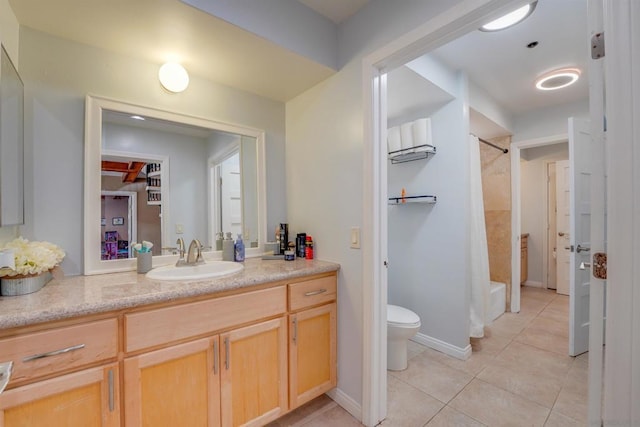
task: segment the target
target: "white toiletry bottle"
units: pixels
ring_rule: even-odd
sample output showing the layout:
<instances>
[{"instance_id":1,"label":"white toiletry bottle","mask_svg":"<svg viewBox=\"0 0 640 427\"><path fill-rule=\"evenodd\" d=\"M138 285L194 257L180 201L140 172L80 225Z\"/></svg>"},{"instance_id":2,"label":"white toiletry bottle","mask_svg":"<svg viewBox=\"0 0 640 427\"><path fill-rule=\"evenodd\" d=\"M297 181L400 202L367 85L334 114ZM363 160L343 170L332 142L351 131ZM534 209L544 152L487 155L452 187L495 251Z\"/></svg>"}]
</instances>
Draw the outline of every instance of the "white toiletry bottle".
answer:
<instances>
[{"instance_id":1,"label":"white toiletry bottle","mask_svg":"<svg viewBox=\"0 0 640 427\"><path fill-rule=\"evenodd\" d=\"M222 257L223 261L234 261L234 254L235 250L231 232L227 232L224 241L223 239Z\"/></svg>"}]
</instances>

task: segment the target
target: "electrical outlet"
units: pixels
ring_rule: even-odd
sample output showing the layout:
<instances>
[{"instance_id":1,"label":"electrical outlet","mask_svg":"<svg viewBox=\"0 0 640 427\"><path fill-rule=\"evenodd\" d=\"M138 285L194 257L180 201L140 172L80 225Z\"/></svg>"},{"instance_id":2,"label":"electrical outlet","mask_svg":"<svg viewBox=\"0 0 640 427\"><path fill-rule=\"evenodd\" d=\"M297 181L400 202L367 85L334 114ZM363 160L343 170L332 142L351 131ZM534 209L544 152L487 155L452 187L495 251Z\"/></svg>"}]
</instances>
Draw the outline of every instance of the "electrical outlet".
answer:
<instances>
[{"instance_id":1,"label":"electrical outlet","mask_svg":"<svg viewBox=\"0 0 640 427\"><path fill-rule=\"evenodd\" d=\"M358 227L353 227L351 228L350 239L350 247L356 249L360 249L360 228Z\"/></svg>"},{"instance_id":2,"label":"electrical outlet","mask_svg":"<svg viewBox=\"0 0 640 427\"><path fill-rule=\"evenodd\" d=\"M184 226L181 224L176 224L175 229L176 234L183 234L184 232Z\"/></svg>"}]
</instances>

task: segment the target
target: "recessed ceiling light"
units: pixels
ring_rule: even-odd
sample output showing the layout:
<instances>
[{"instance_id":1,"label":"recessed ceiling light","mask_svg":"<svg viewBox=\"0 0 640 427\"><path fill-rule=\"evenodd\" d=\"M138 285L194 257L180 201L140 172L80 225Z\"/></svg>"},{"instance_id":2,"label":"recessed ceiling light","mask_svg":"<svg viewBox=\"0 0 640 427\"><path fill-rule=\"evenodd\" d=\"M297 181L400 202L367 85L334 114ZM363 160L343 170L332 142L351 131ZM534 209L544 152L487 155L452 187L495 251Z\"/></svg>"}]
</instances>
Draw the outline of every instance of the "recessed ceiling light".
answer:
<instances>
[{"instance_id":1,"label":"recessed ceiling light","mask_svg":"<svg viewBox=\"0 0 640 427\"><path fill-rule=\"evenodd\" d=\"M144 121L145 119L144 117L137 115L134 115L130 116L130 118L135 120Z\"/></svg>"},{"instance_id":2,"label":"recessed ceiling light","mask_svg":"<svg viewBox=\"0 0 640 427\"><path fill-rule=\"evenodd\" d=\"M537 89L547 91L560 89L568 86L576 82L580 76L581 72L579 69L573 68L566 68L553 71L542 76L537 79L535 84Z\"/></svg>"},{"instance_id":3,"label":"recessed ceiling light","mask_svg":"<svg viewBox=\"0 0 640 427\"><path fill-rule=\"evenodd\" d=\"M508 28L520 22L529 16L534 10L537 4L537 0L531 3L521 7L503 16L480 27L479 30L488 32L499 31Z\"/></svg>"}]
</instances>

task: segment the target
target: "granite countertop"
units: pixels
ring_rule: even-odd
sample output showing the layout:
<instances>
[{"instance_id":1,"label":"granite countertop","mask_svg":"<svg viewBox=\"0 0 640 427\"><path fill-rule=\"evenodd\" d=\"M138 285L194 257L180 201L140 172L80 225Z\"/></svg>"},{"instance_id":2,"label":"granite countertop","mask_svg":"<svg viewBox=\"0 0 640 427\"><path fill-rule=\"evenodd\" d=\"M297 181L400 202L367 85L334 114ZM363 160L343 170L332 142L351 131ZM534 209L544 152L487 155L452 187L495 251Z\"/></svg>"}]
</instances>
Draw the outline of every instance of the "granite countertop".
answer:
<instances>
[{"instance_id":1,"label":"granite countertop","mask_svg":"<svg viewBox=\"0 0 640 427\"><path fill-rule=\"evenodd\" d=\"M299 259L294 261L246 259L242 272L226 277L187 282L173 282L148 280L145 275L132 272L115 273L87 276L75 276L52 280L42 289L32 294L20 296L0 297L0 329L4 329L128 308L238 289L280 280L285 280L315 274L336 271L340 268L339 264L324 261Z\"/></svg>"}]
</instances>

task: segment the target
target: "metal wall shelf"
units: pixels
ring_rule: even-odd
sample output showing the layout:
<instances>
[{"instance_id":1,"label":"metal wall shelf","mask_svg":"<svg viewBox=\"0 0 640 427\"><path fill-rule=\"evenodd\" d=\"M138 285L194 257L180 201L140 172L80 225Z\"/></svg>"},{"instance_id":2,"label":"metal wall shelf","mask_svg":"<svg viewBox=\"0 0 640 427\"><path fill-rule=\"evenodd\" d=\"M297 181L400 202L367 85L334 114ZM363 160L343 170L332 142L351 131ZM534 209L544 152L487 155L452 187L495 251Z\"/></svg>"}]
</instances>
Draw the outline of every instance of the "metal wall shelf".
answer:
<instances>
[{"instance_id":1,"label":"metal wall shelf","mask_svg":"<svg viewBox=\"0 0 640 427\"><path fill-rule=\"evenodd\" d=\"M388 198L388 205L399 205L411 203L436 204L437 200L437 197L432 195L421 195L417 196L394 197Z\"/></svg>"},{"instance_id":2,"label":"metal wall shelf","mask_svg":"<svg viewBox=\"0 0 640 427\"><path fill-rule=\"evenodd\" d=\"M388 157L391 161L392 165L393 164L403 163L418 160L426 159L431 156L436 154L436 147L431 145L425 144L399 150L393 151L388 153Z\"/></svg>"}]
</instances>

